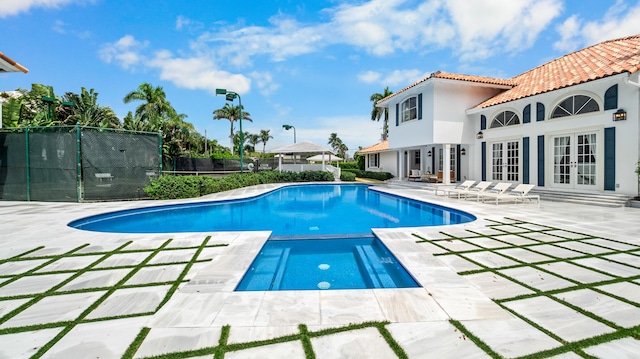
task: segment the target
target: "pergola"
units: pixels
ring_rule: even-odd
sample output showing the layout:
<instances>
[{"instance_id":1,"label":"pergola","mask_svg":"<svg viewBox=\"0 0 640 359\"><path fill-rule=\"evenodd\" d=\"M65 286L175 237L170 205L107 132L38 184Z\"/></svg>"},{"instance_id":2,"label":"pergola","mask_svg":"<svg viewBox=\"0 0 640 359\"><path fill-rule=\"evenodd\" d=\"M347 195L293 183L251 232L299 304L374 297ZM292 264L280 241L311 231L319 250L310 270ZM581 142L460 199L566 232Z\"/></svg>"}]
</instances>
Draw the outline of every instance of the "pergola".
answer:
<instances>
[{"instance_id":1,"label":"pergola","mask_svg":"<svg viewBox=\"0 0 640 359\"><path fill-rule=\"evenodd\" d=\"M21 65L17 63L17 62L0 52L0 73L3 72L20 72L27 73L29 70Z\"/></svg>"},{"instance_id":2,"label":"pergola","mask_svg":"<svg viewBox=\"0 0 640 359\"><path fill-rule=\"evenodd\" d=\"M330 148L308 141L301 141L303 142L296 143L275 149L270 152L274 153L283 154L290 153L294 154L307 153L321 153L322 159L322 169L325 170L325 161L324 156L327 155L327 162L329 159L329 155L333 154ZM279 167L282 168L282 156L279 156Z\"/></svg>"}]
</instances>

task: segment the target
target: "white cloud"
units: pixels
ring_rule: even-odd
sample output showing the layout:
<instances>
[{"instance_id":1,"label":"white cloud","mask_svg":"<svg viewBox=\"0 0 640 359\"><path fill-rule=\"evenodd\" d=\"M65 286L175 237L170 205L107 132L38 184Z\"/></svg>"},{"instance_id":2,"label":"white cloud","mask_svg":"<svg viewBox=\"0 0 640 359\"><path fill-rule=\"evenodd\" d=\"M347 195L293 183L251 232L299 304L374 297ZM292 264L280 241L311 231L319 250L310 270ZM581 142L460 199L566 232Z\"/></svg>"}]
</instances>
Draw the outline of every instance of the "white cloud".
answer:
<instances>
[{"instance_id":1,"label":"white cloud","mask_svg":"<svg viewBox=\"0 0 640 359\"><path fill-rule=\"evenodd\" d=\"M328 146L327 144L330 134L335 132L342 141L349 149L348 153L353 154L361 146L365 147L380 141L382 123L371 121L370 117L358 115L359 116L346 116L324 117L315 118L311 121L307 121L304 126L296 126L298 141L307 140Z\"/></svg>"},{"instance_id":2,"label":"white cloud","mask_svg":"<svg viewBox=\"0 0 640 359\"><path fill-rule=\"evenodd\" d=\"M273 78L270 72L263 72L254 71L250 75L255 82L261 94L265 96L269 96L278 89L280 88L280 85L274 82Z\"/></svg>"},{"instance_id":3,"label":"white cloud","mask_svg":"<svg viewBox=\"0 0 640 359\"><path fill-rule=\"evenodd\" d=\"M406 69L404 70L394 70L383 75L382 73L373 71L368 71L358 74L358 80L365 83L377 83L383 86L394 86L405 85L409 83L413 83L427 76L429 74L423 70L411 69Z\"/></svg>"},{"instance_id":4,"label":"white cloud","mask_svg":"<svg viewBox=\"0 0 640 359\"><path fill-rule=\"evenodd\" d=\"M184 16L180 15L179 15L176 20L176 30L182 31L183 29L189 32L193 32L196 31L201 30L204 26L201 22L195 21Z\"/></svg>"},{"instance_id":5,"label":"white cloud","mask_svg":"<svg viewBox=\"0 0 640 359\"><path fill-rule=\"evenodd\" d=\"M379 81L382 75L378 72L372 71L367 71L361 73L357 75L359 81L365 83L372 84L370 83L375 83Z\"/></svg>"},{"instance_id":6,"label":"white cloud","mask_svg":"<svg viewBox=\"0 0 640 359\"><path fill-rule=\"evenodd\" d=\"M149 45L147 42L139 42L131 35L125 35L116 42L104 44L99 51L99 55L102 60L108 63L116 62L121 67L124 69L130 69L145 61L145 57L140 52Z\"/></svg>"},{"instance_id":7,"label":"white cloud","mask_svg":"<svg viewBox=\"0 0 640 359\"><path fill-rule=\"evenodd\" d=\"M26 12L33 8L57 8L66 5L78 0L2 0L0 3L0 18L16 15L23 12Z\"/></svg>"},{"instance_id":8,"label":"white cloud","mask_svg":"<svg viewBox=\"0 0 640 359\"><path fill-rule=\"evenodd\" d=\"M560 39L553 44L554 49L564 52L570 52L575 50L579 48L580 44L579 33L579 29L581 25L581 21L577 15L573 15L565 20L565 21L556 28L557 31L560 35Z\"/></svg>"},{"instance_id":9,"label":"white cloud","mask_svg":"<svg viewBox=\"0 0 640 359\"><path fill-rule=\"evenodd\" d=\"M67 33L65 29L66 25L63 21L59 20L55 20L54 24L51 29L58 33L63 34Z\"/></svg>"}]
</instances>

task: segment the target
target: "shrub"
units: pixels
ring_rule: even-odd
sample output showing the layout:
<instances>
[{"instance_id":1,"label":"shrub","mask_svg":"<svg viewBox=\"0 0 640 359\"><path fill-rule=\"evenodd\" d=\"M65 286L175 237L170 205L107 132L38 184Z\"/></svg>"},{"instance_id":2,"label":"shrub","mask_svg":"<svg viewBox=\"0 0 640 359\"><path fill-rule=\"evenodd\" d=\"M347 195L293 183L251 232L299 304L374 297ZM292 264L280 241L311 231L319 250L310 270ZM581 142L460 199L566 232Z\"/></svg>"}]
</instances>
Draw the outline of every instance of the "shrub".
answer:
<instances>
[{"instance_id":1,"label":"shrub","mask_svg":"<svg viewBox=\"0 0 640 359\"><path fill-rule=\"evenodd\" d=\"M207 176L163 176L152 180L150 184L144 189L148 196L153 199L171 199L190 198L259 184L293 182L306 182L317 181L321 182L334 181L333 175L329 172L317 171L304 171L299 173L289 172L263 171L254 173L253 172L236 174L231 174L225 177L215 178Z\"/></svg>"},{"instance_id":2,"label":"shrub","mask_svg":"<svg viewBox=\"0 0 640 359\"><path fill-rule=\"evenodd\" d=\"M364 171L356 169L347 169L342 171L344 172L349 172L353 173L356 177L361 178L367 178L379 180L384 181L393 178L392 174L388 172L380 172Z\"/></svg>"},{"instance_id":3,"label":"shrub","mask_svg":"<svg viewBox=\"0 0 640 359\"><path fill-rule=\"evenodd\" d=\"M340 176L340 180L343 181L345 181L352 182L356 180L356 175L352 172L346 171L342 171Z\"/></svg>"},{"instance_id":4,"label":"shrub","mask_svg":"<svg viewBox=\"0 0 640 359\"><path fill-rule=\"evenodd\" d=\"M359 169L358 167L358 163L356 162L344 162L339 165L339 167L343 170L348 169L346 170L353 169Z\"/></svg>"}]
</instances>

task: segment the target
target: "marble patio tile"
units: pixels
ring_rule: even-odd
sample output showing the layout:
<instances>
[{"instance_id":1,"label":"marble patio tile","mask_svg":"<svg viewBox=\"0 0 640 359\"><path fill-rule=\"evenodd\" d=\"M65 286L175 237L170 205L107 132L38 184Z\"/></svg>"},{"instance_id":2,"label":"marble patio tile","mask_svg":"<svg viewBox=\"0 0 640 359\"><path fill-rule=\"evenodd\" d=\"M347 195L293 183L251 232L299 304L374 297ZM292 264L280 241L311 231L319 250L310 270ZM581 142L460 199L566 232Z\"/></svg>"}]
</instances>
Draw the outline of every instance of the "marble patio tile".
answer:
<instances>
[{"instance_id":1,"label":"marble patio tile","mask_svg":"<svg viewBox=\"0 0 640 359\"><path fill-rule=\"evenodd\" d=\"M444 255L435 257L442 262L447 266L457 272L460 272L481 269L483 268L457 255Z\"/></svg>"},{"instance_id":2,"label":"marble patio tile","mask_svg":"<svg viewBox=\"0 0 640 359\"><path fill-rule=\"evenodd\" d=\"M640 341L631 337L627 337L583 349L584 352L595 357L602 358L631 359L638 358L638 353L640 353Z\"/></svg>"},{"instance_id":3,"label":"marble patio tile","mask_svg":"<svg viewBox=\"0 0 640 359\"><path fill-rule=\"evenodd\" d=\"M413 267L408 269L413 277L421 286L428 290L430 288L435 286L440 287L464 287L469 286L469 282L464 277L457 274L456 272L449 268L441 268Z\"/></svg>"},{"instance_id":4,"label":"marble patio tile","mask_svg":"<svg viewBox=\"0 0 640 359\"><path fill-rule=\"evenodd\" d=\"M110 243L92 244L81 249L73 253L79 254L90 253L98 253L102 255L107 254L104 252L110 252L116 249L122 245L122 243L113 242L115 243Z\"/></svg>"},{"instance_id":5,"label":"marble patio tile","mask_svg":"<svg viewBox=\"0 0 640 359\"><path fill-rule=\"evenodd\" d=\"M447 250L457 252L482 249L481 247L471 244L466 241L464 241L457 239L450 240L441 240L434 243L447 249Z\"/></svg>"},{"instance_id":6,"label":"marble patio tile","mask_svg":"<svg viewBox=\"0 0 640 359\"><path fill-rule=\"evenodd\" d=\"M74 273L61 273L57 274L30 275L21 278L4 286L0 287L0 297L6 296L10 296L42 293L57 285L72 276Z\"/></svg>"},{"instance_id":7,"label":"marble patio tile","mask_svg":"<svg viewBox=\"0 0 640 359\"><path fill-rule=\"evenodd\" d=\"M628 277L635 276L640 274L640 269L635 268L625 265L613 262L605 259L599 258L585 258L581 259L573 260L573 262L580 264L584 266L592 268L617 276L624 277Z\"/></svg>"},{"instance_id":8,"label":"marble patio tile","mask_svg":"<svg viewBox=\"0 0 640 359\"><path fill-rule=\"evenodd\" d=\"M576 233L563 230L553 230L551 231L547 231L547 233L553 234L553 235L561 237L565 239L581 239L589 236L589 235L581 233Z\"/></svg>"},{"instance_id":9,"label":"marble patio tile","mask_svg":"<svg viewBox=\"0 0 640 359\"><path fill-rule=\"evenodd\" d=\"M519 263L496 253L488 251L480 252L467 253L460 255L468 258L489 268L498 268L516 265Z\"/></svg>"},{"instance_id":10,"label":"marble patio tile","mask_svg":"<svg viewBox=\"0 0 640 359\"><path fill-rule=\"evenodd\" d=\"M506 249L499 249L495 251L496 253L503 254L516 259L524 263L533 263L546 261L554 259L553 258L534 252L524 248L508 248Z\"/></svg>"},{"instance_id":11,"label":"marble patio tile","mask_svg":"<svg viewBox=\"0 0 640 359\"><path fill-rule=\"evenodd\" d=\"M550 232L536 232L534 233L523 233L522 235L528 238L541 242L547 242L545 243L556 242L566 240L565 238L562 238L548 234Z\"/></svg>"},{"instance_id":12,"label":"marble patio tile","mask_svg":"<svg viewBox=\"0 0 640 359\"><path fill-rule=\"evenodd\" d=\"M187 283L181 285L181 291L184 292L229 292L227 293L233 292L241 280L245 272L236 271L216 273L215 271L211 271L209 267L201 267L201 269L193 275Z\"/></svg>"},{"instance_id":13,"label":"marble patio tile","mask_svg":"<svg viewBox=\"0 0 640 359\"><path fill-rule=\"evenodd\" d=\"M599 254L611 252L614 250L600 247L579 241L570 241L566 242L557 243L557 245L565 248L581 252L587 254Z\"/></svg>"},{"instance_id":14,"label":"marble patio tile","mask_svg":"<svg viewBox=\"0 0 640 359\"><path fill-rule=\"evenodd\" d=\"M445 268L447 267L440 259L427 252L398 252L392 251L394 255L402 264L405 268L412 267L420 267L441 268Z\"/></svg>"},{"instance_id":15,"label":"marble patio tile","mask_svg":"<svg viewBox=\"0 0 640 359\"><path fill-rule=\"evenodd\" d=\"M222 305L213 321L213 325L217 326L230 325L250 326L254 324L259 311L261 308L262 302L266 292L258 291L254 292L236 292L228 293Z\"/></svg>"},{"instance_id":16,"label":"marble patio tile","mask_svg":"<svg viewBox=\"0 0 640 359\"><path fill-rule=\"evenodd\" d=\"M70 251L73 248L61 247L45 247L25 255L21 257L24 258L28 258L44 256L55 256L64 254Z\"/></svg>"},{"instance_id":17,"label":"marble patio tile","mask_svg":"<svg viewBox=\"0 0 640 359\"><path fill-rule=\"evenodd\" d=\"M6 300L0 301L0 318L14 310L30 300L31 299L14 299L12 300Z\"/></svg>"},{"instance_id":18,"label":"marble patio tile","mask_svg":"<svg viewBox=\"0 0 640 359\"><path fill-rule=\"evenodd\" d=\"M492 236L494 239L508 243L512 245L519 246L538 243L538 242L531 239L526 238L519 235L511 234L507 234L505 235L500 235Z\"/></svg>"},{"instance_id":19,"label":"marble patio tile","mask_svg":"<svg viewBox=\"0 0 640 359\"><path fill-rule=\"evenodd\" d=\"M310 324L321 324L322 318L320 311L320 298L319 291L313 291L268 291L264 293L264 297L262 301L253 325L262 325L266 326L281 325L296 325L301 323Z\"/></svg>"},{"instance_id":20,"label":"marble patio tile","mask_svg":"<svg viewBox=\"0 0 640 359\"><path fill-rule=\"evenodd\" d=\"M511 245L494 239L489 237L481 237L479 238L470 238L466 240L469 241L469 242L480 247L488 249L502 248L506 248L511 247Z\"/></svg>"},{"instance_id":21,"label":"marble patio tile","mask_svg":"<svg viewBox=\"0 0 640 359\"><path fill-rule=\"evenodd\" d=\"M516 225L519 227L524 228L533 231L535 231L548 230L552 228L544 225L543 225L532 223L521 223Z\"/></svg>"},{"instance_id":22,"label":"marble patio tile","mask_svg":"<svg viewBox=\"0 0 640 359\"><path fill-rule=\"evenodd\" d=\"M613 332L614 329L586 316L547 297L537 297L502 303L503 305L513 310L567 341L576 341L607 333Z\"/></svg>"},{"instance_id":23,"label":"marble patio tile","mask_svg":"<svg viewBox=\"0 0 640 359\"><path fill-rule=\"evenodd\" d=\"M429 292L436 301L444 310L451 319L460 320L499 319L511 318L511 314L490 299L474 286L470 284L466 287L438 287L428 288Z\"/></svg>"},{"instance_id":24,"label":"marble patio tile","mask_svg":"<svg viewBox=\"0 0 640 359\"><path fill-rule=\"evenodd\" d=\"M166 240L170 238L168 235L163 235L163 240L155 240L144 238L140 238L135 240L124 249L128 251L135 250L148 250L148 252L142 252L148 255L152 253L152 251L158 249Z\"/></svg>"},{"instance_id":25,"label":"marble patio tile","mask_svg":"<svg viewBox=\"0 0 640 359\"><path fill-rule=\"evenodd\" d=\"M85 272L62 287L57 291L67 291L91 288L111 287L124 278L132 269L128 268L124 269L102 270Z\"/></svg>"},{"instance_id":26,"label":"marble patio tile","mask_svg":"<svg viewBox=\"0 0 640 359\"><path fill-rule=\"evenodd\" d=\"M528 232L531 230L517 227L514 225L500 225L496 226L492 226L493 230L496 233L486 233L489 234L505 234L505 232L512 233L523 233Z\"/></svg>"},{"instance_id":27,"label":"marble patio tile","mask_svg":"<svg viewBox=\"0 0 640 359\"><path fill-rule=\"evenodd\" d=\"M386 326L389 331L406 353L409 358L416 359L445 358L463 358L467 359L486 358L491 357L470 340L466 339L454 326L447 322L418 322L416 323L392 323Z\"/></svg>"},{"instance_id":28,"label":"marble patio tile","mask_svg":"<svg viewBox=\"0 0 640 359\"><path fill-rule=\"evenodd\" d=\"M227 352L224 356L225 359L253 359L276 358L299 359L305 359L306 357L301 341L297 340L288 342L266 345L232 352Z\"/></svg>"},{"instance_id":29,"label":"marble patio tile","mask_svg":"<svg viewBox=\"0 0 640 359\"><path fill-rule=\"evenodd\" d=\"M193 247L199 247L203 242L206 237L206 235L199 233L195 235L191 235L185 234L185 237L174 236L173 239L165 248L180 248Z\"/></svg>"},{"instance_id":30,"label":"marble patio tile","mask_svg":"<svg viewBox=\"0 0 640 359\"><path fill-rule=\"evenodd\" d=\"M214 347L218 345L222 328L152 328L136 352L133 358L141 358L161 355L171 353L195 350L205 348Z\"/></svg>"},{"instance_id":31,"label":"marble patio tile","mask_svg":"<svg viewBox=\"0 0 640 359\"><path fill-rule=\"evenodd\" d=\"M32 358L35 353L43 346L45 345L63 330L63 328L52 328L50 329L44 329L33 331L16 333L10 334L0 335L0 358L15 359L23 359Z\"/></svg>"},{"instance_id":32,"label":"marble patio tile","mask_svg":"<svg viewBox=\"0 0 640 359\"><path fill-rule=\"evenodd\" d=\"M133 288L119 289L114 292L103 302L88 315L86 319L91 319L126 315L131 314L151 312L155 311L157 307L164 298L170 286L162 286Z\"/></svg>"},{"instance_id":33,"label":"marble patio tile","mask_svg":"<svg viewBox=\"0 0 640 359\"><path fill-rule=\"evenodd\" d=\"M299 329L297 325L285 326L262 326L258 327L254 326L243 326L233 325L230 329L229 337L227 343L229 344L244 343L256 341L270 340L276 338L292 335L299 334Z\"/></svg>"},{"instance_id":34,"label":"marble patio tile","mask_svg":"<svg viewBox=\"0 0 640 359\"><path fill-rule=\"evenodd\" d=\"M464 278L480 289L484 294L493 299L504 299L526 294L532 294L534 292L502 276L489 272L485 272L483 273L478 273L464 276Z\"/></svg>"},{"instance_id":35,"label":"marble patio tile","mask_svg":"<svg viewBox=\"0 0 640 359\"><path fill-rule=\"evenodd\" d=\"M581 283L593 283L613 279L613 277L597 272L575 265L569 262L556 262L552 263L540 264L539 267L560 275L566 278L569 278Z\"/></svg>"},{"instance_id":36,"label":"marble patio tile","mask_svg":"<svg viewBox=\"0 0 640 359\"><path fill-rule=\"evenodd\" d=\"M184 249L168 250L164 250L158 254L147 263L149 264L173 263L180 262L187 262L191 261L197 250L196 247L192 249Z\"/></svg>"},{"instance_id":37,"label":"marble patio tile","mask_svg":"<svg viewBox=\"0 0 640 359\"><path fill-rule=\"evenodd\" d=\"M448 316L428 292L422 288L406 288L402 289L375 289L373 291L381 309L384 314L384 319L390 322L422 322L448 320ZM366 320L375 320L368 317L368 310Z\"/></svg>"},{"instance_id":38,"label":"marble patio tile","mask_svg":"<svg viewBox=\"0 0 640 359\"><path fill-rule=\"evenodd\" d=\"M602 238L596 238L592 239L589 239L581 241L582 242L594 245L598 245L612 249L624 251L638 249L639 247L635 245L627 244L609 240Z\"/></svg>"},{"instance_id":39,"label":"marble patio tile","mask_svg":"<svg viewBox=\"0 0 640 359\"><path fill-rule=\"evenodd\" d=\"M499 272L522 283L543 291L565 288L575 286L575 284L566 280L531 267L518 267L520 268L515 268L500 270Z\"/></svg>"},{"instance_id":40,"label":"marble patio tile","mask_svg":"<svg viewBox=\"0 0 640 359\"><path fill-rule=\"evenodd\" d=\"M89 358L112 359L121 358L129 346L134 340L144 325L145 318L127 318L107 321L102 321L77 325L41 357L46 359L55 358Z\"/></svg>"},{"instance_id":41,"label":"marble patio tile","mask_svg":"<svg viewBox=\"0 0 640 359\"><path fill-rule=\"evenodd\" d=\"M148 326L153 328L174 327L189 327L193 328L200 327L210 327L221 309L228 295L227 293L184 293L176 292L172 297L149 321Z\"/></svg>"},{"instance_id":42,"label":"marble patio tile","mask_svg":"<svg viewBox=\"0 0 640 359\"><path fill-rule=\"evenodd\" d=\"M36 273L40 273L56 271L71 270L80 270L85 268L98 260L104 256L101 255L90 255L86 256L74 256L64 257L59 259L52 263L51 263L35 272Z\"/></svg>"},{"instance_id":43,"label":"marble patio tile","mask_svg":"<svg viewBox=\"0 0 640 359\"><path fill-rule=\"evenodd\" d=\"M393 358L398 358L380 333L376 328L366 328L362 329L328 335L319 337L311 338L311 343L318 359L329 358L376 358L380 359Z\"/></svg>"},{"instance_id":44,"label":"marble patio tile","mask_svg":"<svg viewBox=\"0 0 640 359\"><path fill-rule=\"evenodd\" d=\"M564 293L556 294L555 297L563 300L623 327L627 328L640 325L640 311L637 307L608 296L589 289L581 289L583 290L572 291Z\"/></svg>"},{"instance_id":45,"label":"marble patio tile","mask_svg":"<svg viewBox=\"0 0 640 359\"><path fill-rule=\"evenodd\" d=\"M640 305L640 285L635 284L626 282L620 282L596 287L596 288L607 292L636 303Z\"/></svg>"},{"instance_id":46,"label":"marble patio tile","mask_svg":"<svg viewBox=\"0 0 640 359\"><path fill-rule=\"evenodd\" d=\"M331 291L319 291L321 324L333 325L355 323L369 321L384 321L385 317L376 296L372 290L335 290Z\"/></svg>"},{"instance_id":47,"label":"marble patio tile","mask_svg":"<svg viewBox=\"0 0 640 359\"><path fill-rule=\"evenodd\" d=\"M510 358L524 356L545 350L553 349L562 345L561 343L555 340L519 318L514 317L507 319L500 319L460 321L466 328L490 347L497 353L506 358Z\"/></svg>"},{"instance_id":48,"label":"marble patio tile","mask_svg":"<svg viewBox=\"0 0 640 359\"><path fill-rule=\"evenodd\" d=\"M29 271L49 261L49 259L36 259L32 260L18 261L13 261L7 262L0 264L0 275L4 276L15 275L21 274ZM7 278L3 279L0 279L0 283L2 283Z\"/></svg>"},{"instance_id":49,"label":"marble patio tile","mask_svg":"<svg viewBox=\"0 0 640 359\"><path fill-rule=\"evenodd\" d=\"M102 296L106 292L102 292L80 293L63 295L49 296L45 297L2 324L0 328L8 328L50 323L75 320L78 316Z\"/></svg>"},{"instance_id":50,"label":"marble patio tile","mask_svg":"<svg viewBox=\"0 0 640 359\"><path fill-rule=\"evenodd\" d=\"M540 244L542 245L527 246L527 249L550 256L563 259L570 258L581 257L585 255L579 252L549 244Z\"/></svg>"},{"instance_id":51,"label":"marble patio tile","mask_svg":"<svg viewBox=\"0 0 640 359\"><path fill-rule=\"evenodd\" d=\"M139 264L149 256L152 252L133 252L129 253L117 253L112 255L108 258L93 268L106 268L124 266L134 266Z\"/></svg>"},{"instance_id":52,"label":"marble patio tile","mask_svg":"<svg viewBox=\"0 0 640 359\"><path fill-rule=\"evenodd\" d=\"M448 239L448 237L463 238L479 236L478 235L465 229L461 227L445 227L440 229L440 233L441 232L437 238L442 239ZM477 228L473 228L474 232L486 229L482 227ZM494 230L491 230L491 231L493 235Z\"/></svg>"},{"instance_id":53,"label":"marble patio tile","mask_svg":"<svg viewBox=\"0 0 640 359\"><path fill-rule=\"evenodd\" d=\"M631 266L640 267L640 255L636 255L629 253L618 253L620 254L605 255L601 257L601 258L615 261L620 263L629 265ZM640 254L640 251L635 253Z\"/></svg>"},{"instance_id":54,"label":"marble patio tile","mask_svg":"<svg viewBox=\"0 0 640 359\"><path fill-rule=\"evenodd\" d=\"M180 264L176 265L167 265L147 267L143 267L130 278L126 281L125 285L135 285L151 283L155 283L175 281L179 276L185 267L185 264Z\"/></svg>"},{"instance_id":55,"label":"marble patio tile","mask_svg":"<svg viewBox=\"0 0 640 359\"><path fill-rule=\"evenodd\" d=\"M583 357L573 352L568 352L566 353L565 353L549 357L549 359L582 359Z\"/></svg>"}]
</instances>

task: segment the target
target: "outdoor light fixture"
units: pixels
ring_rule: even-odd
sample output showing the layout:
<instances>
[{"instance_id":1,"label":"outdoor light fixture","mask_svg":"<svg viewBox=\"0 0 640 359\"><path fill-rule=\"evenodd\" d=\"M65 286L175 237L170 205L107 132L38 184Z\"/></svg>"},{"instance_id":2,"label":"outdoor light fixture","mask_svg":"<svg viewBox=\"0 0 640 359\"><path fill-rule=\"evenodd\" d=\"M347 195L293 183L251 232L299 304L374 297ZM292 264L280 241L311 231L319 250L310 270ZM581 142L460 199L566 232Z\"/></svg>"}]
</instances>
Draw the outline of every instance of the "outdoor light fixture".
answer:
<instances>
[{"instance_id":1,"label":"outdoor light fixture","mask_svg":"<svg viewBox=\"0 0 640 359\"><path fill-rule=\"evenodd\" d=\"M294 143L296 143L296 130L294 126L285 124L281 126L286 130L289 130L293 128L294 134Z\"/></svg>"},{"instance_id":2,"label":"outdoor light fixture","mask_svg":"<svg viewBox=\"0 0 640 359\"><path fill-rule=\"evenodd\" d=\"M483 137L483 133L484 132L480 131L476 134L476 138L478 139L482 139Z\"/></svg>"},{"instance_id":3,"label":"outdoor light fixture","mask_svg":"<svg viewBox=\"0 0 640 359\"><path fill-rule=\"evenodd\" d=\"M613 121L622 121L627 119L627 113L623 109L619 109L614 113L613 114Z\"/></svg>"},{"instance_id":4,"label":"outdoor light fixture","mask_svg":"<svg viewBox=\"0 0 640 359\"><path fill-rule=\"evenodd\" d=\"M231 91L227 91L226 89L221 89L217 88L216 91L216 95L225 95L227 101L233 102L234 98L238 98L239 102L239 112L238 116L239 122L239 127L240 135L239 133L240 141L240 170L243 174L243 151L244 143L242 127L242 111L243 111L241 102L241 98L239 94L235 92Z\"/></svg>"},{"instance_id":5,"label":"outdoor light fixture","mask_svg":"<svg viewBox=\"0 0 640 359\"><path fill-rule=\"evenodd\" d=\"M430 157L432 156L432 152L430 150L427 152L427 156Z\"/></svg>"},{"instance_id":6,"label":"outdoor light fixture","mask_svg":"<svg viewBox=\"0 0 640 359\"><path fill-rule=\"evenodd\" d=\"M467 155L466 154L466 149L464 148L463 147L460 151L460 155L463 156Z\"/></svg>"},{"instance_id":7,"label":"outdoor light fixture","mask_svg":"<svg viewBox=\"0 0 640 359\"><path fill-rule=\"evenodd\" d=\"M47 119L50 120L51 118L51 107L55 105L56 101L56 99L52 97L45 96L41 96L41 100L46 103L48 108L47 115ZM65 107L75 107L75 102L65 101L64 102L60 102L60 106L61 105Z\"/></svg>"}]
</instances>

